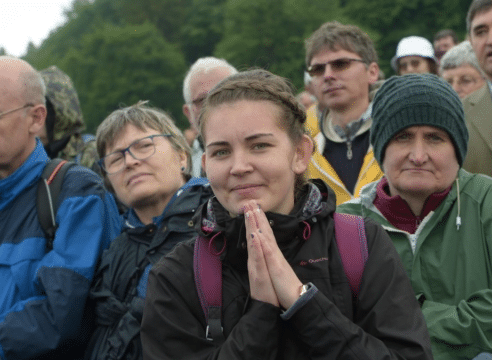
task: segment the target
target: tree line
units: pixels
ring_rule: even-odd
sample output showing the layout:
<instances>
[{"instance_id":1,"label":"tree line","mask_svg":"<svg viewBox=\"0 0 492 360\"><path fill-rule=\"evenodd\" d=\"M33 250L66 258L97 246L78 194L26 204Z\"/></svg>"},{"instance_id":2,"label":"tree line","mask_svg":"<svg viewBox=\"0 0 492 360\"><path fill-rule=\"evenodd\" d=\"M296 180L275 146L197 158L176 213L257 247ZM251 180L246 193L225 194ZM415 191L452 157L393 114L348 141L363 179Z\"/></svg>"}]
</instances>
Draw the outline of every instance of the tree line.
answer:
<instances>
[{"instance_id":1,"label":"tree line","mask_svg":"<svg viewBox=\"0 0 492 360\"><path fill-rule=\"evenodd\" d=\"M151 105L164 109L170 113L180 128L184 129L188 125L182 113L182 82L189 66L198 58L211 55L225 59L240 70L259 66L290 79L297 88L303 88L304 54L304 40L324 22L334 20L359 26L373 39L380 58L380 67L387 76L394 74L389 64L400 38L411 35L420 35L432 41L433 34L444 28L452 28L463 39L465 35L465 16L471 0L275 0L75 0L66 14L66 21L46 38L38 48L30 44L24 59L40 70L55 64L71 77L78 91L88 132L94 132L98 125L110 112L122 106L130 105L141 99L150 100Z\"/></svg>"}]
</instances>

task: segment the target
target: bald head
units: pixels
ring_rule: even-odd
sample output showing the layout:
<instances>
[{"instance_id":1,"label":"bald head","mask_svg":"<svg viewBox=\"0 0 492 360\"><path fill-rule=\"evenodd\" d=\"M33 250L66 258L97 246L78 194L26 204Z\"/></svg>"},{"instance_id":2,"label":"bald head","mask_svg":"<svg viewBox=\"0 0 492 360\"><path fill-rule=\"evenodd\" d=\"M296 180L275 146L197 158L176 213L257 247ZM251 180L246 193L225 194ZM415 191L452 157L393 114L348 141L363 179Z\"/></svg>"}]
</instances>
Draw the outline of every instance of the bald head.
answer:
<instances>
[{"instance_id":1,"label":"bald head","mask_svg":"<svg viewBox=\"0 0 492 360\"><path fill-rule=\"evenodd\" d=\"M47 111L45 104L45 86L40 74L28 63L20 59L7 56L0 56L0 174L0 179L8 177L18 169L35 149L37 134L43 129Z\"/></svg>"},{"instance_id":2,"label":"bald head","mask_svg":"<svg viewBox=\"0 0 492 360\"><path fill-rule=\"evenodd\" d=\"M45 97L46 89L41 75L28 63L21 59L9 56L0 56L0 86L1 96L10 96L26 103L41 104L45 104Z\"/></svg>"}]
</instances>

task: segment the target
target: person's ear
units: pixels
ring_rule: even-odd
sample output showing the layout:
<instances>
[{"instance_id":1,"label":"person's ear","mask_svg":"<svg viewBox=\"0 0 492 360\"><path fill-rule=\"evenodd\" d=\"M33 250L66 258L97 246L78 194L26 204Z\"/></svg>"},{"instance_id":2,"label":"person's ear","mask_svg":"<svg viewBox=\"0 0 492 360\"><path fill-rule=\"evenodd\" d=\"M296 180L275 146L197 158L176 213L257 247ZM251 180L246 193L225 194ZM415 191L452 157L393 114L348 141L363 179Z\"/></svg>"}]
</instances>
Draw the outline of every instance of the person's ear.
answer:
<instances>
[{"instance_id":1,"label":"person's ear","mask_svg":"<svg viewBox=\"0 0 492 360\"><path fill-rule=\"evenodd\" d=\"M185 115L188 120L191 126L192 124L193 126L191 119L191 113L190 106L192 106L188 104L184 104L182 107L183 114Z\"/></svg>"},{"instance_id":2,"label":"person's ear","mask_svg":"<svg viewBox=\"0 0 492 360\"><path fill-rule=\"evenodd\" d=\"M47 114L47 110L45 106L41 104L37 104L39 105L35 105L28 110L28 115L30 123L29 128L29 133L36 134L40 133L45 125L45 122Z\"/></svg>"},{"instance_id":3,"label":"person's ear","mask_svg":"<svg viewBox=\"0 0 492 360\"><path fill-rule=\"evenodd\" d=\"M203 170L204 172L206 169L206 154L204 151L201 158L201 167Z\"/></svg>"},{"instance_id":4,"label":"person's ear","mask_svg":"<svg viewBox=\"0 0 492 360\"><path fill-rule=\"evenodd\" d=\"M188 166L188 157L186 153L187 152L181 151L178 152L179 156L179 161L181 169L183 166L186 169Z\"/></svg>"},{"instance_id":5,"label":"person's ear","mask_svg":"<svg viewBox=\"0 0 492 360\"><path fill-rule=\"evenodd\" d=\"M377 63L375 62L370 63L367 70L368 71L369 79L369 83L372 84L376 82L378 80L379 76L380 69Z\"/></svg>"},{"instance_id":6,"label":"person's ear","mask_svg":"<svg viewBox=\"0 0 492 360\"><path fill-rule=\"evenodd\" d=\"M295 152L292 165L292 170L297 174L301 174L305 172L307 168L311 158L313 151L313 141L308 135L304 134L301 139L295 147Z\"/></svg>"}]
</instances>

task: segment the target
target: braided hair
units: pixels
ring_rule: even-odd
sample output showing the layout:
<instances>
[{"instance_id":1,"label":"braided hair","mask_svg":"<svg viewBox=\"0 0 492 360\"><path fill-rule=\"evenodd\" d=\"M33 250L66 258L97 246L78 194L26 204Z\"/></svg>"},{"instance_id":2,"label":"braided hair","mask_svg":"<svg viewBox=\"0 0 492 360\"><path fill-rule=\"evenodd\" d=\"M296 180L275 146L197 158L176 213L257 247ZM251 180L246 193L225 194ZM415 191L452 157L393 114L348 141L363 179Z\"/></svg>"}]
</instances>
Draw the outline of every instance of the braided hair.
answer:
<instances>
[{"instance_id":1,"label":"braided hair","mask_svg":"<svg viewBox=\"0 0 492 360\"><path fill-rule=\"evenodd\" d=\"M291 84L286 79L262 69L256 69L238 73L228 77L217 84L209 93L204 102L203 108L199 118L199 130L200 134L204 139L204 128L208 117L212 109L224 103L229 103L242 100L263 101L261 100L269 101L279 106L282 115L280 120L282 128L286 129L293 143L297 143L306 132L304 128L304 124L306 120L306 114L302 106L296 98L294 90Z\"/></svg>"},{"instance_id":2,"label":"braided hair","mask_svg":"<svg viewBox=\"0 0 492 360\"><path fill-rule=\"evenodd\" d=\"M286 131L293 144L298 144L302 137L307 134L304 124L306 121L306 113L301 103L296 99L295 90L288 80L263 69L256 69L242 72L229 76L217 84L208 94L204 102L202 110L199 117L199 134L205 142L205 129L208 118L215 108L225 103L231 103L242 100L257 101L269 101L277 105L280 110L280 122L279 126ZM301 173L296 182L296 188L298 189L306 183L305 175Z\"/></svg>"}]
</instances>

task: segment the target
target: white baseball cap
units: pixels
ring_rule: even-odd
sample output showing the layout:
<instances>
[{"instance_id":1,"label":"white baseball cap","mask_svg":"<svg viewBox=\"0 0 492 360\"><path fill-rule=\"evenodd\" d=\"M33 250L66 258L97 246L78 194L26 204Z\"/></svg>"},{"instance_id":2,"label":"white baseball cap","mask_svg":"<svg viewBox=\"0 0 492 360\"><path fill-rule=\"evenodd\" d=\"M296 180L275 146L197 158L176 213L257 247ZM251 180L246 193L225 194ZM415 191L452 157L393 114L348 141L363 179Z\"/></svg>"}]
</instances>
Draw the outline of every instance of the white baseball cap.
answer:
<instances>
[{"instance_id":1,"label":"white baseball cap","mask_svg":"<svg viewBox=\"0 0 492 360\"><path fill-rule=\"evenodd\" d=\"M392 68L396 71L398 71L397 59L408 56L418 56L432 59L438 65L438 61L434 54L434 49L430 41L422 37L416 36L410 36L404 38L399 41L397 48L396 55L392 58L391 63Z\"/></svg>"}]
</instances>

